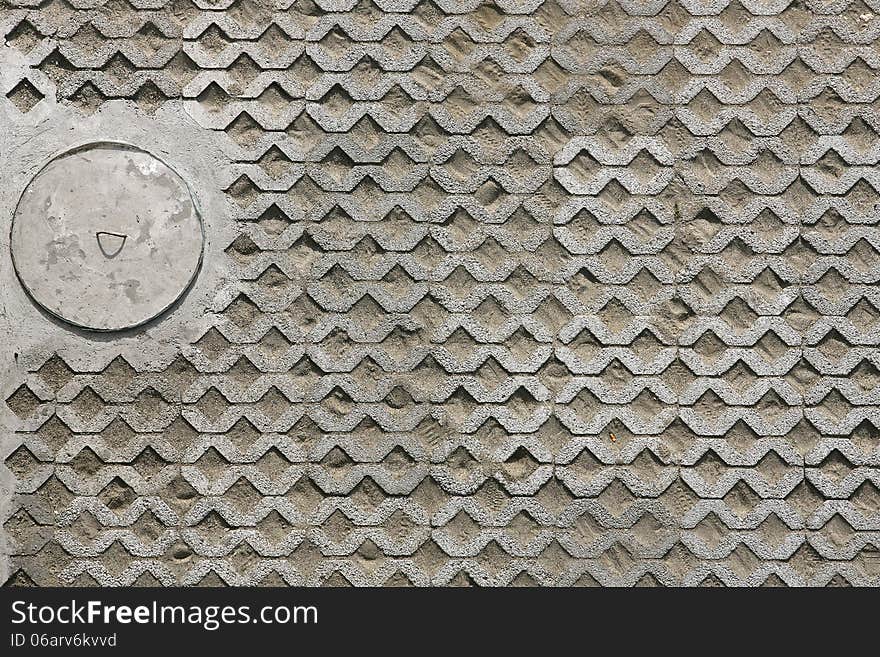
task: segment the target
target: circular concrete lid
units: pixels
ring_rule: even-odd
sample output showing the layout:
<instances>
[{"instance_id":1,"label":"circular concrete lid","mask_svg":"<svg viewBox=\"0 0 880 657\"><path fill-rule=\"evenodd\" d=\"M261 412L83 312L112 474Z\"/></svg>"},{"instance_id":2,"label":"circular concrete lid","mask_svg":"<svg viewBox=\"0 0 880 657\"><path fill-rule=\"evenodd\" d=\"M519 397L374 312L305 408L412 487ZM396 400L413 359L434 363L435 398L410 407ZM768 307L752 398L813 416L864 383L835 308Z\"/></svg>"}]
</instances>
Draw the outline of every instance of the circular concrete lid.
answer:
<instances>
[{"instance_id":1,"label":"circular concrete lid","mask_svg":"<svg viewBox=\"0 0 880 657\"><path fill-rule=\"evenodd\" d=\"M16 273L30 296L48 312L78 327L102 331L118 330L138 326L162 314L186 291L200 268L204 240L201 221L187 185L177 173L149 153L127 145L96 142L57 156L34 177L23 193L16 209L11 232L11 250Z\"/></svg>"}]
</instances>

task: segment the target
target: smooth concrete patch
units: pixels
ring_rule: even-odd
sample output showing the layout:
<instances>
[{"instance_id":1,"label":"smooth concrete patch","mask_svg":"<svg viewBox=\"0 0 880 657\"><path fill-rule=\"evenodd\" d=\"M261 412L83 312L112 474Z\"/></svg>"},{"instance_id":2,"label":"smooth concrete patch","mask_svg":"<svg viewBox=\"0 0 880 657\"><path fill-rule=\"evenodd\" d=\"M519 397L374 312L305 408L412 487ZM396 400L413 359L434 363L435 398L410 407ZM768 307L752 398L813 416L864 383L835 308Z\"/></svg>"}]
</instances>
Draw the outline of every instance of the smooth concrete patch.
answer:
<instances>
[{"instance_id":1,"label":"smooth concrete patch","mask_svg":"<svg viewBox=\"0 0 880 657\"><path fill-rule=\"evenodd\" d=\"M175 171L147 152L125 144L99 143L78 147L51 160L28 185L19 202L13 222L11 247L17 275L32 298L50 313L78 327L107 331L136 327L156 317L169 308L190 285L200 266L204 238L200 218L186 183Z\"/></svg>"}]
</instances>

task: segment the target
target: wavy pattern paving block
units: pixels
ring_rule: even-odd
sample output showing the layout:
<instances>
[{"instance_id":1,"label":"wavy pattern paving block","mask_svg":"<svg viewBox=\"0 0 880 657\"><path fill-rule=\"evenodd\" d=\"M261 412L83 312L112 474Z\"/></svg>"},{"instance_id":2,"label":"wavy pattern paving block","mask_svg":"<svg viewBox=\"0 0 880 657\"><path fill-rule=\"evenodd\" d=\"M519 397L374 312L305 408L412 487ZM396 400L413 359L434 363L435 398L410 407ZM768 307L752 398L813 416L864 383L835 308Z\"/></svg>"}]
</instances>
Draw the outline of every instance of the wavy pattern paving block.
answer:
<instances>
[{"instance_id":1,"label":"wavy pattern paving block","mask_svg":"<svg viewBox=\"0 0 880 657\"><path fill-rule=\"evenodd\" d=\"M173 106L222 138L228 163L224 188L236 234L224 251L237 278L217 295L214 326L168 361L143 369L120 357L82 367L55 353L33 354L34 368L5 402L18 419L16 447L4 462L18 483L4 527L11 540L14 584L59 585L880 585L880 271L878 218L880 3L875 0L340 0L169 0L8 0L0 11L0 34L29 64L28 74L3 92L10 112L36 113L47 96L87 116L117 99L148 113Z\"/></svg>"}]
</instances>

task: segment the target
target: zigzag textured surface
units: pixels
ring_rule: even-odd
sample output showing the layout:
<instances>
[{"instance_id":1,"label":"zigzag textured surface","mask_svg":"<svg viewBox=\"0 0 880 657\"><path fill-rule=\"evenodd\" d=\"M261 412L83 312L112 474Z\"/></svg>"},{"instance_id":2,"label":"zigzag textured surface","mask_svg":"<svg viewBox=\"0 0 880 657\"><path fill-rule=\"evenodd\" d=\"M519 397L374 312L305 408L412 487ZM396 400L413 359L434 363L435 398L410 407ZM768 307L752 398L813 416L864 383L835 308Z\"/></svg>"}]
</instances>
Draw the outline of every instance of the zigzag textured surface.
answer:
<instances>
[{"instance_id":1,"label":"zigzag textured surface","mask_svg":"<svg viewBox=\"0 0 880 657\"><path fill-rule=\"evenodd\" d=\"M25 75L2 90L5 112L36 116L50 99L86 118L117 101L148 117L167 108L187 114L224 145L230 278L216 294L211 327L162 361L90 360L89 353L30 353L32 366L5 402L16 418L4 464L16 478L15 495L3 519L10 555L9 584L52 585L880 585L880 234L878 228L880 0L296 0L6 0L0 3L0 37L28 63Z\"/></svg>"}]
</instances>

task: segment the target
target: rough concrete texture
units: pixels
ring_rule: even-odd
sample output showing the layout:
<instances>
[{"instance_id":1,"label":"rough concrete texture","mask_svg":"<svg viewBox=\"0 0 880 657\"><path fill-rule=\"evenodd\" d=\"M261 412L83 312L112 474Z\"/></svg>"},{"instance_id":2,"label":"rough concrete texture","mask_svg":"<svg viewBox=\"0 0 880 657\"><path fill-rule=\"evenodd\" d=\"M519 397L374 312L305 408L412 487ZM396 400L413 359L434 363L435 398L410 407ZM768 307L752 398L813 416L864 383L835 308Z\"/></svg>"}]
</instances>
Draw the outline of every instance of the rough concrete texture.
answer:
<instances>
[{"instance_id":1,"label":"rough concrete texture","mask_svg":"<svg viewBox=\"0 0 880 657\"><path fill-rule=\"evenodd\" d=\"M880 4L877 0L366 0L108 0L0 1L0 177L3 370L5 580L24 585L414 584L419 585L879 585L880 579L880 442L878 213ZM77 329L36 309L13 277L7 231L20 193L46 161L75 145L109 139L148 150L181 174L202 212L206 242L203 269L176 307L140 329L100 334Z\"/></svg>"}]
</instances>

